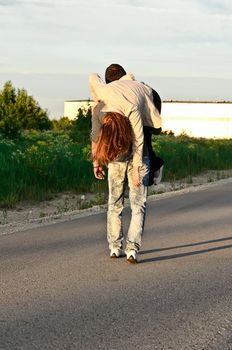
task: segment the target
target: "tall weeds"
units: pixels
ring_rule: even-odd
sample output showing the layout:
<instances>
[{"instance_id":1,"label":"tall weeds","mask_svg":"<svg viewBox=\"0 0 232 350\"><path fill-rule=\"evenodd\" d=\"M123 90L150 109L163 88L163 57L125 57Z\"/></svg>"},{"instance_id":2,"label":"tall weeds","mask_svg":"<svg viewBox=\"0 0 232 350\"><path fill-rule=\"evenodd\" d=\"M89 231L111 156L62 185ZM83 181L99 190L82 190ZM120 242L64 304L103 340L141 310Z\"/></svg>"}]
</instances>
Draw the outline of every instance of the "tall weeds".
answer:
<instances>
[{"instance_id":1,"label":"tall weeds","mask_svg":"<svg viewBox=\"0 0 232 350\"><path fill-rule=\"evenodd\" d=\"M21 138L13 142L0 137L0 207L13 207L19 200L41 200L50 198L54 193L65 191L74 191L79 193L88 192L98 192L106 191L107 185L107 181L98 181L94 178L91 161L87 158L90 150L90 145L84 146L71 140L69 136L64 132L46 131L48 132L31 132L27 134L23 134ZM172 180L194 175L208 169L232 169L232 140L210 140L162 135L163 136L155 136L153 140L153 147L158 155L164 159L165 163L164 174L165 180Z\"/></svg>"}]
</instances>

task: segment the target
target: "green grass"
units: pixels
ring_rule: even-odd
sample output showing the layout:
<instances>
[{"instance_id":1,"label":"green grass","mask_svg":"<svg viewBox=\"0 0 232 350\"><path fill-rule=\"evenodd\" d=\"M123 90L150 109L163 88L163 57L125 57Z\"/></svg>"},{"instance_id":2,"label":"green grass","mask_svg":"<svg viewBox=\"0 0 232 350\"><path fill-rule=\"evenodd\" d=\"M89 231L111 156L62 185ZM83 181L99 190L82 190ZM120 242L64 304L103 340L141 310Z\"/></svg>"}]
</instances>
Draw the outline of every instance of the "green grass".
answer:
<instances>
[{"instance_id":1,"label":"green grass","mask_svg":"<svg viewBox=\"0 0 232 350\"><path fill-rule=\"evenodd\" d=\"M96 182L92 171L92 164L87 157L88 147L84 148L80 145L73 143L68 136L62 133L44 132L25 135L15 143L0 139L0 206L5 207L13 207L18 201L26 199L33 200L41 200L50 198L53 193L70 190L80 193L88 191L89 192L101 191L102 185Z\"/></svg>"},{"instance_id":2,"label":"green grass","mask_svg":"<svg viewBox=\"0 0 232 350\"><path fill-rule=\"evenodd\" d=\"M107 192L107 179L102 182L95 179L93 175L92 164L88 158L88 154L90 150L90 144L84 147L72 141L65 132L49 132L32 132L23 135L20 139L15 142L0 138L0 206L7 208L13 207L18 202L22 200L30 200L37 201L50 198L56 193L64 191L74 191L78 193L90 192L99 193ZM153 148L165 161L164 179L173 181L187 176L190 180L192 176L207 170L223 170L232 168L232 140L210 140L162 135L153 137Z\"/></svg>"},{"instance_id":3,"label":"green grass","mask_svg":"<svg viewBox=\"0 0 232 350\"><path fill-rule=\"evenodd\" d=\"M153 149L165 160L164 176L164 180L171 181L187 177L190 178L195 175L203 172L207 170L219 170L232 169L232 139L228 140L212 140L192 138L184 136L175 137L173 136L155 136L153 139Z\"/></svg>"}]
</instances>

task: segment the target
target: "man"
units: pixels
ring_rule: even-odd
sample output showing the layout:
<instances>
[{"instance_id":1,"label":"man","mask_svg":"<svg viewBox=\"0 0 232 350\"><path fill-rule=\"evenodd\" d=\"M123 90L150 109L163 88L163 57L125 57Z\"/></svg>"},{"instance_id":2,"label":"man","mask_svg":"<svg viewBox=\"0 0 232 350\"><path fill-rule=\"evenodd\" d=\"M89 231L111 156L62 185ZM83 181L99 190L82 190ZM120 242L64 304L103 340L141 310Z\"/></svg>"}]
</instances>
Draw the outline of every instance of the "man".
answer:
<instances>
[{"instance_id":1,"label":"man","mask_svg":"<svg viewBox=\"0 0 232 350\"><path fill-rule=\"evenodd\" d=\"M138 260L138 254L141 244L141 238L143 233L146 210L146 206L147 188L149 180L149 162L147 148L144 144L144 138L143 125L158 129L161 127L161 120L160 115L154 105L151 88L135 80L133 76L126 74L125 70L119 64L112 64L106 70L105 75L106 85L97 74L92 74L89 79L90 87L95 103L93 107L92 132L92 153L94 157L96 151L99 133L105 112L117 112L129 118L135 136L132 155L128 155L122 159L117 159L109 164L108 178L109 190L109 196L107 220L107 235L110 251L111 258L117 258L123 255L122 242L123 244L122 219L122 214L126 179L128 181L130 202L132 211L132 215L127 237L125 250L127 259L130 263L136 263ZM96 178L100 179L104 178L104 172L100 164L94 163L94 173Z\"/></svg>"}]
</instances>

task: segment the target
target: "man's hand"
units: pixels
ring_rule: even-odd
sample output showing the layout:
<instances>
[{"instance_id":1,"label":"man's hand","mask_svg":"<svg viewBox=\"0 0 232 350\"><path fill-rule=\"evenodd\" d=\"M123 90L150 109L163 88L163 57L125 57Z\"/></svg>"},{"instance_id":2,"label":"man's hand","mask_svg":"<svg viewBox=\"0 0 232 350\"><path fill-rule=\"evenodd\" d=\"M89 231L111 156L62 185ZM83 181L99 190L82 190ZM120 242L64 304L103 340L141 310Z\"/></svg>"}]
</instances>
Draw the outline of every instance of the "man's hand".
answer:
<instances>
[{"instance_id":1,"label":"man's hand","mask_svg":"<svg viewBox=\"0 0 232 350\"><path fill-rule=\"evenodd\" d=\"M93 171L94 169L94 175L97 179L102 180L104 179L105 175L105 173L102 167L100 166L94 166Z\"/></svg>"},{"instance_id":2,"label":"man's hand","mask_svg":"<svg viewBox=\"0 0 232 350\"><path fill-rule=\"evenodd\" d=\"M132 181L133 185L137 187L141 185L139 170L139 167L133 167L132 172Z\"/></svg>"}]
</instances>

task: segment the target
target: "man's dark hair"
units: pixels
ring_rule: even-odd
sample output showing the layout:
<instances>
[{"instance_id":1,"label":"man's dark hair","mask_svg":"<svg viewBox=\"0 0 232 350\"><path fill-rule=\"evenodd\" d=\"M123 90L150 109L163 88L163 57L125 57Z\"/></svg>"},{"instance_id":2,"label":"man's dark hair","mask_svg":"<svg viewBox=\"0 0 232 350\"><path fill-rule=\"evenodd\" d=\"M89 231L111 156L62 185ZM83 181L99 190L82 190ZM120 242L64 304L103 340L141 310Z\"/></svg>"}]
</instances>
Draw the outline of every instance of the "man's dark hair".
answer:
<instances>
[{"instance_id":1,"label":"man's dark hair","mask_svg":"<svg viewBox=\"0 0 232 350\"><path fill-rule=\"evenodd\" d=\"M118 64L112 64L106 69L105 74L105 80L107 84L116 80L119 80L122 76L126 75L126 72L123 67Z\"/></svg>"}]
</instances>

